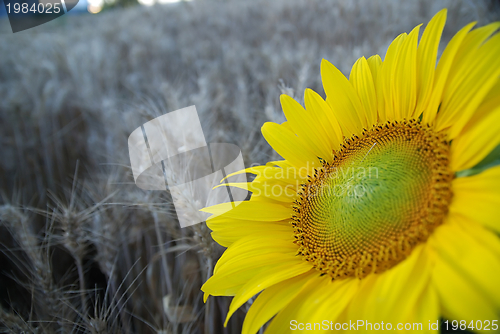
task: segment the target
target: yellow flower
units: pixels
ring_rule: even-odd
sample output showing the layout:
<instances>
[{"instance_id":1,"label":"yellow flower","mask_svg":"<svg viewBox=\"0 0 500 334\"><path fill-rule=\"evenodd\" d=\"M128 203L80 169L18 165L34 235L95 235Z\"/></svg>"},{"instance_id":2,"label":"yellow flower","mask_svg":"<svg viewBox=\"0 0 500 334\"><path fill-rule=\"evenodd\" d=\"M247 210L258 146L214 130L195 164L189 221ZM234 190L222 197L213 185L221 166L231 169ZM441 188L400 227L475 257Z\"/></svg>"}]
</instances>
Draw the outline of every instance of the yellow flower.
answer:
<instances>
[{"instance_id":1,"label":"yellow flower","mask_svg":"<svg viewBox=\"0 0 500 334\"><path fill-rule=\"evenodd\" d=\"M282 124L266 123L262 129L265 140L285 159L239 172L257 174L253 182L229 185L250 189L252 197L228 211L229 203L203 209L213 215L207 222L216 241L227 248L214 269L214 275L201 287L206 296L233 296L227 319L243 304L260 292L246 315L242 333L254 333L272 318L266 333L282 333L308 326L318 331L336 329L358 321L401 329L397 324L422 323L422 331L436 331L436 320L443 317L460 326L476 331L488 324L492 331L500 313L500 207L500 166L471 170L475 166L482 166L500 142L500 34L495 34L500 22L472 30L474 23L465 26L450 41L436 66L437 50L446 18L446 10L442 10L429 22L418 44L419 27L397 37L388 48L384 61L377 55L356 61L348 79L327 60L321 62L321 74L327 101L311 90L305 90L305 108L285 94L280 99L287 121ZM363 326L355 328L362 332L371 329Z\"/></svg>"}]
</instances>

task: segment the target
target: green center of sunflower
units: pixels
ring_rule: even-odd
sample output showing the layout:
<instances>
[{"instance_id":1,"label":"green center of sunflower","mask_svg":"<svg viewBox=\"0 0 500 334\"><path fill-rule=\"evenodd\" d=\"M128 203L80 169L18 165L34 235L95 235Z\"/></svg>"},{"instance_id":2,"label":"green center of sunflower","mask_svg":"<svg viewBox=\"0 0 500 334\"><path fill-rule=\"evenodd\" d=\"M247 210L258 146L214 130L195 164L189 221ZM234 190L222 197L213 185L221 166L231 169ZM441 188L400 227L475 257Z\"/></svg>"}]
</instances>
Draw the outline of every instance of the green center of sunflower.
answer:
<instances>
[{"instance_id":1,"label":"green center of sunflower","mask_svg":"<svg viewBox=\"0 0 500 334\"><path fill-rule=\"evenodd\" d=\"M400 123L396 122L378 126L364 132L361 137L354 137L345 141L340 151L334 153L333 161L316 170L299 192L299 198L294 207L293 227L300 254L322 273L330 275L333 279L353 276L362 278L371 273L379 273L390 268L407 257L415 246L425 241L429 235L444 219L452 196L451 185L453 174L449 168L449 146L443 134L437 134L430 128L415 121L407 121Z\"/></svg>"}]
</instances>

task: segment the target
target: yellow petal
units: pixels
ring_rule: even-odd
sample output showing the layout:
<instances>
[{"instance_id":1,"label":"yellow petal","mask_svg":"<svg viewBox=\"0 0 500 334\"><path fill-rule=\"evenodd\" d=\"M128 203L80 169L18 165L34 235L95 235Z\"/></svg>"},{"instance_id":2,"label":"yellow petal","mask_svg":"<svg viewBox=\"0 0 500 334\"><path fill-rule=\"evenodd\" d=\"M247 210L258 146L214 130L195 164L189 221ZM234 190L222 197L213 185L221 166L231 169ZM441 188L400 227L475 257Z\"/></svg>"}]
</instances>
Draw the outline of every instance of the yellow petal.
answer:
<instances>
[{"instance_id":1,"label":"yellow petal","mask_svg":"<svg viewBox=\"0 0 500 334\"><path fill-rule=\"evenodd\" d=\"M440 226L431 236L428 242L436 250L437 256L432 278L443 307L443 315L451 320L464 320L468 323L472 320L492 320L498 317L497 312L500 306L500 290L498 290L498 280L500 276L500 259L458 227L451 221L459 216L450 216L450 223Z\"/></svg>"},{"instance_id":2,"label":"yellow petal","mask_svg":"<svg viewBox=\"0 0 500 334\"><path fill-rule=\"evenodd\" d=\"M500 22L494 22L483 27L477 28L469 32L461 44L454 59L452 68L450 69L449 78L448 77L450 91L454 91L463 79L465 79L464 72L473 70L471 65L476 59L476 53L478 49L500 26Z\"/></svg>"},{"instance_id":3,"label":"yellow petal","mask_svg":"<svg viewBox=\"0 0 500 334\"><path fill-rule=\"evenodd\" d=\"M229 265L236 263L236 267L240 265L247 265L253 263L259 264L261 260L266 259L269 254L269 258L276 257L271 254L279 254L289 258L290 261L301 261L300 257L295 256L298 248L294 243L293 233L291 230L283 233L275 233L275 235L247 236L239 240L229 247L219 259L214 269L214 274L217 274L219 270L224 271L230 271L237 270L237 268L233 268ZM261 256L260 260L256 258Z\"/></svg>"},{"instance_id":4,"label":"yellow petal","mask_svg":"<svg viewBox=\"0 0 500 334\"><path fill-rule=\"evenodd\" d=\"M382 65L382 61L381 57L377 54L372 56L367 59L367 63L370 69L373 79L374 82L378 82L377 81Z\"/></svg>"},{"instance_id":5,"label":"yellow petal","mask_svg":"<svg viewBox=\"0 0 500 334\"><path fill-rule=\"evenodd\" d=\"M220 183L224 182L227 179L233 176L247 173L252 174L258 174L262 172L265 168L268 168L265 166L257 166L255 167L251 167L235 172L229 174L224 178L220 181Z\"/></svg>"},{"instance_id":6,"label":"yellow petal","mask_svg":"<svg viewBox=\"0 0 500 334\"><path fill-rule=\"evenodd\" d=\"M367 282L365 282L353 300L348 310L348 315L350 320L363 319L366 321L375 322L385 321L394 322L400 322L405 321L412 312L415 304L422 296L427 291L427 287L430 282L431 264L432 263L425 245L420 245L415 248L407 259L387 271L377 275L371 275L366 278ZM408 301L401 304L401 300Z\"/></svg>"},{"instance_id":7,"label":"yellow petal","mask_svg":"<svg viewBox=\"0 0 500 334\"><path fill-rule=\"evenodd\" d=\"M494 306L486 300L483 297L467 280L454 270L451 265L444 261L437 261L433 276L433 280L439 295L443 310L443 315L450 320L466 320L467 322L481 320L489 320L497 318Z\"/></svg>"},{"instance_id":8,"label":"yellow petal","mask_svg":"<svg viewBox=\"0 0 500 334\"><path fill-rule=\"evenodd\" d=\"M418 117L427 107L432 91L436 65L436 61L438 48L443 29L446 21L447 10L443 9L436 14L431 20L424 31L417 50L417 87L418 97L416 110L413 116Z\"/></svg>"},{"instance_id":9,"label":"yellow petal","mask_svg":"<svg viewBox=\"0 0 500 334\"><path fill-rule=\"evenodd\" d=\"M500 77L487 95L486 95L480 108L480 109L485 108L485 112L488 112L493 109L497 106L500 105ZM476 114L474 114L473 118L476 117L477 112Z\"/></svg>"},{"instance_id":10,"label":"yellow petal","mask_svg":"<svg viewBox=\"0 0 500 334\"><path fill-rule=\"evenodd\" d=\"M367 61L364 57L360 57L355 63L352 68L349 79L359 96L366 113L368 125L375 124L377 120L377 98L374 81L370 67Z\"/></svg>"},{"instance_id":11,"label":"yellow petal","mask_svg":"<svg viewBox=\"0 0 500 334\"><path fill-rule=\"evenodd\" d=\"M236 227L240 228L244 230L252 227L252 225L260 226L264 227L273 225L286 227L291 228L289 221L289 219L278 221L268 222L270 221L260 221L243 219L239 219L229 218L223 216L220 216L207 220L207 226L213 231L219 231L220 229Z\"/></svg>"},{"instance_id":12,"label":"yellow petal","mask_svg":"<svg viewBox=\"0 0 500 334\"><path fill-rule=\"evenodd\" d=\"M272 236L250 235L240 239L231 245L224 253L218 261L214 269L214 274L202 287L202 291L211 295L223 295L227 296L234 295L251 279L261 273L280 265L287 265L292 266L299 263L303 263L302 259L296 256L297 247L293 242L293 232L285 233L279 233L275 232Z\"/></svg>"},{"instance_id":13,"label":"yellow petal","mask_svg":"<svg viewBox=\"0 0 500 334\"><path fill-rule=\"evenodd\" d=\"M394 107L394 114L396 119L408 119L414 114L417 95L417 44L420 25L412 30L402 43L398 53L395 68L395 77L392 78L392 84Z\"/></svg>"},{"instance_id":14,"label":"yellow petal","mask_svg":"<svg viewBox=\"0 0 500 334\"><path fill-rule=\"evenodd\" d=\"M218 296L233 296L250 280L260 275L281 265L294 266L298 264L302 264L302 262L293 261L293 255L286 256L275 253L271 253L267 255L261 255L254 258L260 262L253 262L245 261L245 263L232 263L238 270L226 270L209 278L201 288L202 291L209 295Z\"/></svg>"},{"instance_id":15,"label":"yellow petal","mask_svg":"<svg viewBox=\"0 0 500 334\"><path fill-rule=\"evenodd\" d=\"M493 249L485 247L491 240L487 237L482 240L478 240L483 234L476 233L474 238L464 229L461 226L468 223L465 218L453 214L448 217L448 222L436 229L429 239L428 243L434 248L439 259L450 265L455 272L469 282L468 284L474 287L477 292L482 294L484 298L488 300L498 308L500 307L500 291L498 288L498 282L500 278L500 254L494 251L500 247L500 241L497 237L497 243ZM488 232L493 236L493 232Z\"/></svg>"},{"instance_id":16,"label":"yellow petal","mask_svg":"<svg viewBox=\"0 0 500 334\"><path fill-rule=\"evenodd\" d=\"M251 235L261 235L263 230L267 233L276 233L276 235L282 235L286 233L290 234L293 233L290 225L288 221L276 222L261 222L257 221L241 220L223 218L219 218L207 221L207 226L213 231L211 234L212 238L223 247L228 247L238 240Z\"/></svg>"},{"instance_id":17,"label":"yellow petal","mask_svg":"<svg viewBox=\"0 0 500 334\"><path fill-rule=\"evenodd\" d=\"M307 145L291 131L280 125L275 123L267 122L262 126L262 134L266 140L276 152L293 165L298 168L303 167L311 168L320 166L317 155L310 151Z\"/></svg>"},{"instance_id":18,"label":"yellow petal","mask_svg":"<svg viewBox=\"0 0 500 334\"><path fill-rule=\"evenodd\" d=\"M291 168L296 169L294 166L287 161L285 160L279 160L277 161L270 161L266 163L266 166L271 167L279 167L284 169L288 169Z\"/></svg>"},{"instance_id":19,"label":"yellow petal","mask_svg":"<svg viewBox=\"0 0 500 334\"><path fill-rule=\"evenodd\" d=\"M455 91L462 82L466 79L468 74L474 71L474 67L472 66L477 60L477 54L478 50L484 42L487 39L499 28L500 22L495 22L483 27L475 29L467 34L460 47L454 60L452 68L449 75L448 82L447 93L450 94Z\"/></svg>"},{"instance_id":20,"label":"yellow petal","mask_svg":"<svg viewBox=\"0 0 500 334\"><path fill-rule=\"evenodd\" d=\"M296 199L297 195L297 186L289 184L283 185L276 182L269 181L261 183L253 181L254 182L234 183L220 184L213 189L225 186L235 187L246 190L252 192L252 199L255 195L255 197L260 196L281 202L290 203Z\"/></svg>"},{"instance_id":21,"label":"yellow petal","mask_svg":"<svg viewBox=\"0 0 500 334\"><path fill-rule=\"evenodd\" d=\"M447 83L447 78L453 63L453 61L460 46L465 37L475 24L475 22L472 22L460 30L449 42L442 55L437 66L431 96L426 109L423 114L423 122L431 124L434 122L440 104L442 100L442 95Z\"/></svg>"},{"instance_id":22,"label":"yellow petal","mask_svg":"<svg viewBox=\"0 0 500 334\"><path fill-rule=\"evenodd\" d=\"M318 277L308 285L283 309L276 316L267 328L265 333L275 334L288 333L293 330L293 324L292 320L296 320L295 326L298 323L320 323L317 319L332 321L335 323L337 318L344 310L350 301L352 297L357 291L361 281L354 279L345 279L336 281L332 281L330 277L322 276L324 277ZM326 331L324 329L317 326L315 331L309 331L314 333Z\"/></svg>"},{"instance_id":23,"label":"yellow petal","mask_svg":"<svg viewBox=\"0 0 500 334\"><path fill-rule=\"evenodd\" d=\"M312 270L312 265L303 261L293 265L285 264L276 266L265 272L262 272L257 276L247 282L237 293L231 302L224 326L226 326L230 318L235 311L257 293L273 285L287 280Z\"/></svg>"},{"instance_id":24,"label":"yellow petal","mask_svg":"<svg viewBox=\"0 0 500 334\"><path fill-rule=\"evenodd\" d=\"M304 263L300 258L296 256L296 248L291 249L286 247L279 249L267 246L265 250L259 249L249 249L249 247L238 247L249 250L246 254L233 250L238 246L240 246L240 241L252 238L252 240L258 240L259 236L253 235L249 235L236 242L227 249L226 254L229 250L229 254L238 254L232 258L227 257L221 257L214 268L214 277L216 277L220 280L226 277L237 274L251 268L256 269L270 265L275 266L279 264L287 263L291 265L299 263ZM293 245L292 241L285 240L285 237L289 236L290 240L294 233L289 231L285 233L276 233L277 236L275 242L277 244L285 244L286 241ZM259 242L270 241L265 239L264 239ZM251 275L247 280L253 277L255 275ZM254 241L253 246L258 242Z\"/></svg>"},{"instance_id":25,"label":"yellow petal","mask_svg":"<svg viewBox=\"0 0 500 334\"><path fill-rule=\"evenodd\" d=\"M290 96L283 94L280 98L281 104L285 115L291 128L292 128L294 133L309 147L310 151L314 153L318 156L326 160L332 160L332 148L327 139L327 135L324 131L322 126L317 122L315 117L313 117L296 101Z\"/></svg>"},{"instance_id":26,"label":"yellow petal","mask_svg":"<svg viewBox=\"0 0 500 334\"><path fill-rule=\"evenodd\" d=\"M220 181L221 184L213 188L225 186L232 186L248 190L254 192L260 192L256 195L266 195L266 188L272 187L275 185L282 188L282 193L289 197L295 195L292 193L298 189L299 185L303 183L303 179L299 174L299 169L283 164L283 167L270 167L269 163L265 166L260 166L252 167L232 173L228 175ZM249 183L229 183L224 181L233 176L247 173L256 175L253 182L263 183L263 185L257 185L253 186ZM279 189L275 189L275 194L271 193L273 195L282 196L277 193ZM249 188L260 188L252 190ZM283 198L285 202L290 202L288 201ZM269 189L268 193L273 189Z\"/></svg>"},{"instance_id":27,"label":"yellow petal","mask_svg":"<svg viewBox=\"0 0 500 334\"><path fill-rule=\"evenodd\" d=\"M495 84L486 96L481 104L478 108L474 113L471 118L467 123L460 135L464 133L475 126L496 109L500 106L500 77Z\"/></svg>"},{"instance_id":28,"label":"yellow petal","mask_svg":"<svg viewBox=\"0 0 500 334\"><path fill-rule=\"evenodd\" d=\"M324 88L327 98L327 102L330 106L335 116L338 120L345 136L349 137L360 134L363 129L367 127L367 122L366 113L355 90L352 85L348 80L336 67L326 60L324 58L321 63L321 75Z\"/></svg>"},{"instance_id":29,"label":"yellow petal","mask_svg":"<svg viewBox=\"0 0 500 334\"><path fill-rule=\"evenodd\" d=\"M286 122L281 123L281 127L282 126L291 131L292 132L294 132L294 130L291 125L289 121L284 121Z\"/></svg>"},{"instance_id":30,"label":"yellow petal","mask_svg":"<svg viewBox=\"0 0 500 334\"><path fill-rule=\"evenodd\" d=\"M396 119L395 103L394 99L395 99L394 79L396 76L397 62L399 51L408 34L404 33L396 37L390 45L386 53L379 78L379 82L378 84L383 93L384 101L384 113L386 119L392 121Z\"/></svg>"},{"instance_id":31,"label":"yellow petal","mask_svg":"<svg viewBox=\"0 0 500 334\"><path fill-rule=\"evenodd\" d=\"M256 203L252 201L243 201L241 202L223 203L201 209L200 211L209 213L213 215L207 221L215 217L223 214L225 218L244 219L250 219L260 221L277 221L290 218L293 210L288 206L279 205L271 203L261 203L263 202Z\"/></svg>"},{"instance_id":32,"label":"yellow petal","mask_svg":"<svg viewBox=\"0 0 500 334\"><path fill-rule=\"evenodd\" d=\"M368 65L369 65L375 87L377 98L377 110L378 122L382 123L386 121L387 119L385 111L385 103L383 91L381 84L381 77L382 61L380 55L375 55L368 58L367 61Z\"/></svg>"},{"instance_id":33,"label":"yellow petal","mask_svg":"<svg viewBox=\"0 0 500 334\"><path fill-rule=\"evenodd\" d=\"M435 288L432 284L428 284L426 288L422 292L420 298L414 306L414 312L409 313L409 316L405 322L413 324L422 324L422 329L427 333L439 333L440 323L440 306L438 296Z\"/></svg>"},{"instance_id":34,"label":"yellow petal","mask_svg":"<svg viewBox=\"0 0 500 334\"><path fill-rule=\"evenodd\" d=\"M497 259L500 259L500 240L498 236L493 232L485 227L481 224L475 221L469 220L463 217L456 215L452 215L449 222L456 225L478 243L493 253Z\"/></svg>"},{"instance_id":35,"label":"yellow petal","mask_svg":"<svg viewBox=\"0 0 500 334\"><path fill-rule=\"evenodd\" d=\"M500 122L500 103L494 110L481 119L467 125L456 139L452 141L451 150L451 167L453 171L458 171L468 169L473 167L481 161L496 147L500 144L500 133L496 127Z\"/></svg>"},{"instance_id":36,"label":"yellow petal","mask_svg":"<svg viewBox=\"0 0 500 334\"><path fill-rule=\"evenodd\" d=\"M340 126L338 121L329 105L322 98L319 94L310 89L305 89L305 95L304 100L307 110L311 115L315 115L317 122L322 125L325 134L327 139L329 140L330 146L333 150L340 150L340 145L343 141L343 134Z\"/></svg>"},{"instance_id":37,"label":"yellow petal","mask_svg":"<svg viewBox=\"0 0 500 334\"><path fill-rule=\"evenodd\" d=\"M489 169L479 174L473 176L458 178L453 180L452 185L454 196L451 204L449 208L450 214L459 214L472 221L476 221L493 230L500 234L500 220L497 218L500 217L500 165Z\"/></svg>"},{"instance_id":38,"label":"yellow petal","mask_svg":"<svg viewBox=\"0 0 500 334\"><path fill-rule=\"evenodd\" d=\"M335 322L334 320L338 318L344 311L354 296L359 290L360 282L358 279L353 278L351 279L344 279L346 283L336 285L335 282L331 282L324 291L317 291L316 298L322 298L321 295L327 295L326 299L318 303L313 312L308 318L312 323L320 323L325 319Z\"/></svg>"},{"instance_id":39,"label":"yellow petal","mask_svg":"<svg viewBox=\"0 0 500 334\"><path fill-rule=\"evenodd\" d=\"M449 85L443 93L443 101L437 118L436 127L437 131L450 127L448 134L449 139L455 138L463 128L466 123L472 116L485 97L497 81L500 74L500 34L497 34L484 43L480 48L471 52L473 61L467 63L463 68L459 69L459 74L455 76L451 82L455 83L455 86Z\"/></svg>"},{"instance_id":40,"label":"yellow petal","mask_svg":"<svg viewBox=\"0 0 500 334\"><path fill-rule=\"evenodd\" d=\"M243 325L242 334L254 334L270 319L293 300L308 284L314 283L314 279L318 276L318 272L314 269L305 273L274 285L266 289L255 299L246 316Z\"/></svg>"}]
</instances>

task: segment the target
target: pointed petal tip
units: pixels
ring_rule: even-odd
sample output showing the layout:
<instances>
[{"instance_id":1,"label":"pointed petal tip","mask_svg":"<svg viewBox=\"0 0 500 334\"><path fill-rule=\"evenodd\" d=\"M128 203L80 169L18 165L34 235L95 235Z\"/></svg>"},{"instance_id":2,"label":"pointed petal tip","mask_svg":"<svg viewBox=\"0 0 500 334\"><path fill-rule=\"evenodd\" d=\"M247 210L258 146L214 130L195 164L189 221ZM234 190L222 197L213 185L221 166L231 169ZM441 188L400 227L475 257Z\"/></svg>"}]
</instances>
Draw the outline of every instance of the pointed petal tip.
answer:
<instances>
[{"instance_id":1,"label":"pointed petal tip","mask_svg":"<svg viewBox=\"0 0 500 334\"><path fill-rule=\"evenodd\" d=\"M324 58L322 58L320 68L321 73L323 73L323 71L324 71L328 68L334 67L334 66L331 62Z\"/></svg>"},{"instance_id":2,"label":"pointed petal tip","mask_svg":"<svg viewBox=\"0 0 500 334\"><path fill-rule=\"evenodd\" d=\"M437 17L438 15L441 16L442 16L442 15L446 17L447 15L447 9L446 7L442 9L435 14L434 17Z\"/></svg>"},{"instance_id":3,"label":"pointed petal tip","mask_svg":"<svg viewBox=\"0 0 500 334\"><path fill-rule=\"evenodd\" d=\"M280 94L280 102L283 103L283 101L287 100L288 99L293 99L292 97L288 95L283 93L284 94Z\"/></svg>"},{"instance_id":4,"label":"pointed petal tip","mask_svg":"<svg viewBox=\"0 0 500 334\"><path fill-rule=\"evenodd\" d=\"M273 122L266 122L262 125L261 130L262 131L265 129L269 128L269 126L274 126L270 124L277 124Z\"/></svg>"}]
</instances>

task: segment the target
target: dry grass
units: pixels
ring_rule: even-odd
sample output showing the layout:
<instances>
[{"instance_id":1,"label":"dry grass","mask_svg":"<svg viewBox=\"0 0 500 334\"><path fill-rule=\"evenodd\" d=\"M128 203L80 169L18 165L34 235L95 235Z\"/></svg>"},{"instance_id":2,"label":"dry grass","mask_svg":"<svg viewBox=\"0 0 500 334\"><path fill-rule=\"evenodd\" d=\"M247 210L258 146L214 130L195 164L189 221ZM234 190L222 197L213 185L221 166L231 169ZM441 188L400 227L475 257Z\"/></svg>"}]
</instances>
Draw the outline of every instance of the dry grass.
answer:
<instances>
[{"instance_id":1,"label":"dry grass","mask_svg":"<svg viewBox=\"0 0 500 334\"><path fill-rule=\"evenodd\" d=\"M129 166L127 136L141 124L164 113L195 104L208 142L229 142L241 147L247 165L276 158L258 131L265 121L283 121L278 98L281 91L301 99L306 86L321 92L319 70L320 58L327 58L347 74L356 57L382 54L396 35L426 21L443 6L450 8L444 42L466 22L477 19L482 24L499 18L499 4L489 1L382 0L334 1L196 1L176 5L111 11L96 16L66 17L16 35L3 34L0 46L0 129L1 133L0 180L0 332L79 333L239 333L246 308L235 313L226 329L222 325L230 298L212 298L204 305L200 289L223 250L212 239L204 223L180 230L168 191L141 191L134 185Z\"/></svg>"}]
</instances>

